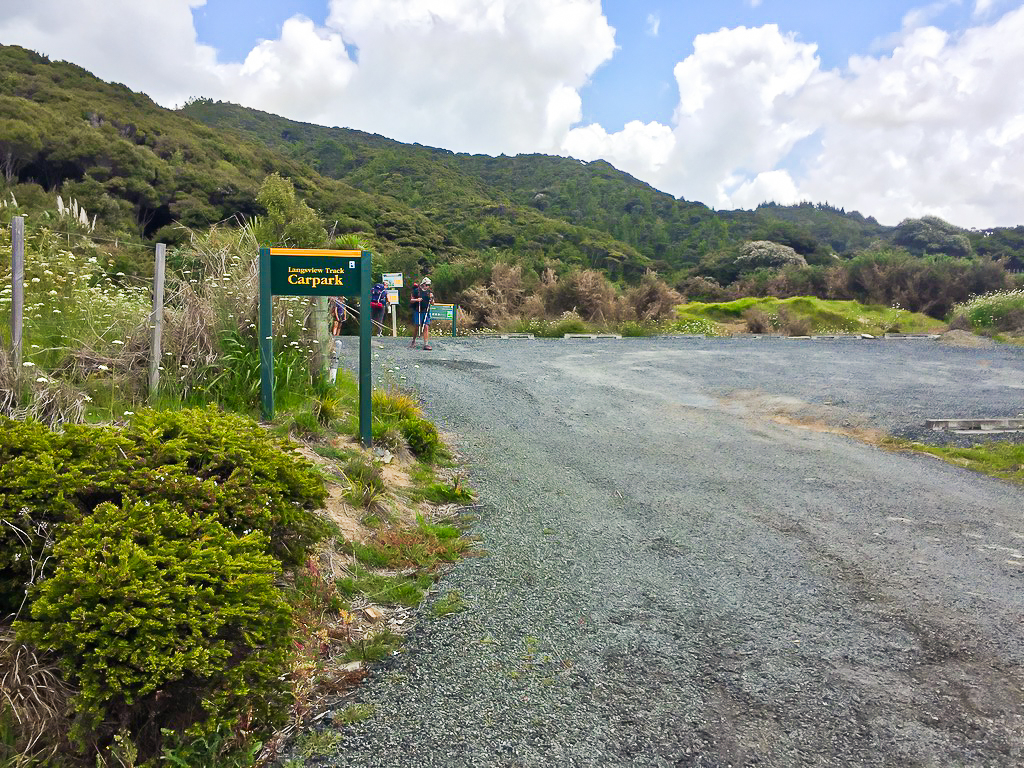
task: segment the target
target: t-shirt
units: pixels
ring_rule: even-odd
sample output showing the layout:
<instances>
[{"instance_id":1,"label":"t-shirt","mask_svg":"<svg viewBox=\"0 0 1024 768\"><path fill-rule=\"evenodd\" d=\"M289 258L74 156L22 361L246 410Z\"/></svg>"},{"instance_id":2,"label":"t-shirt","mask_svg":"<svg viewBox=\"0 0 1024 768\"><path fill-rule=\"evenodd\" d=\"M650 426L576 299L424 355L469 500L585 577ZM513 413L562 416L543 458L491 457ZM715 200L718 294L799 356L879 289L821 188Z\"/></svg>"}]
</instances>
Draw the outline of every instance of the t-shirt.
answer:
<instances>
[{"instance_id":1,"label":"t-shirt","mask_svg":"<svg viewBox=\"0 0 1024 768\"><path fill-rule=\"evenodd\" d=\"M429 286L418 285L413 288L412 295L413 302L412 305L414 311L419 312L427 312L432 301L432 292ZM419 298L419 302L414 301Z\"/></svg>"}]
</instances>

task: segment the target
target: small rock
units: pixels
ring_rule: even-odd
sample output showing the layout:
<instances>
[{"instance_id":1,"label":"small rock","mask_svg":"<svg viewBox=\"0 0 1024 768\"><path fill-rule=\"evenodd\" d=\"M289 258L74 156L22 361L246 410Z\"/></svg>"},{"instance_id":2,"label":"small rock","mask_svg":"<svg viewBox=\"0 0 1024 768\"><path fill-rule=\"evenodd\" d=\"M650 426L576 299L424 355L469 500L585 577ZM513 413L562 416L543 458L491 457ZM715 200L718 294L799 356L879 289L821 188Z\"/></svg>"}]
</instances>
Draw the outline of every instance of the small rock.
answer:
<instances>
[{"instance_id":1,"label":"small rock","mask_svg":"<svg viewBox=\"0 0 1024 768\"><path fill-rule=\"evenodd\" d=\"M362 609L365 616L370 619L374 621L378 621L383 618L383 614L372 606L368 606Z\"/></svg>"}]
</instances>

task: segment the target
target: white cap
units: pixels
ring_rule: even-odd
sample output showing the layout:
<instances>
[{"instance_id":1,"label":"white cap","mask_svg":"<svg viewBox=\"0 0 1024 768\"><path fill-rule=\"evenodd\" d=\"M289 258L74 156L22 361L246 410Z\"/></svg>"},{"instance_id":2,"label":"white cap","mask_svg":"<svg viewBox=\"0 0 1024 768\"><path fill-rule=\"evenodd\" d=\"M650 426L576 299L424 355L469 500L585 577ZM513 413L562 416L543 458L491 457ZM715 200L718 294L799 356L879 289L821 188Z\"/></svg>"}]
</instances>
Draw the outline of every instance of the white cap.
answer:
<instances>
[{"instance_id":1,"label":"white cap","mask_svg":"<svg viewBox=\"0 0 1024 768\"><path fill-rule=\"evenodd\" d=\"M430 285L431 281L429 277L424 277L421 281L421 285Z\"/></svg>"}]
</instances>

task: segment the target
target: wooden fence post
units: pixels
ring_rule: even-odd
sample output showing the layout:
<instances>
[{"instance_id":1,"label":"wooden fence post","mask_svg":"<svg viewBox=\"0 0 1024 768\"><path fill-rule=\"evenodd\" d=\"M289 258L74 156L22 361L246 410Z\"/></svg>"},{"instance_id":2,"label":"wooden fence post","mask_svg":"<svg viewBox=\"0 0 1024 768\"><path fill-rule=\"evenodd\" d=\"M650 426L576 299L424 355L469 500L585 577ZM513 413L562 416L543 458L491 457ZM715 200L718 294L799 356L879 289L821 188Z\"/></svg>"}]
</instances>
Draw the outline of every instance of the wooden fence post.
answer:
<instances>
[{"instance_id":1,"label":"wooden fence post","mask_svg":"<svg viewBox=\"0 0 1024 768\"><path fill-rule=\"evenodd\" d=\"M24 270L25 244L24 216L14 216L11 220L12 262L12 305L11 324L12 356L16 373L20 376L23 360L23 327L25 275Z\"/></svg>"},{"instance_id":2,"label":"wooden fence post","mask_svg":"<svg viewBox=\"0 0 1024 768\"><path fill-rule=\"evenodd\" d=\"M149 371L149 396L150 402L155 398L158 390L160 369L162 358L162 332L164 320L164 294L166 247L165 243L157 243L156 248L156 256L154 274L153 305L151 320L151 355Z\"/></svg>"}]
</instances>

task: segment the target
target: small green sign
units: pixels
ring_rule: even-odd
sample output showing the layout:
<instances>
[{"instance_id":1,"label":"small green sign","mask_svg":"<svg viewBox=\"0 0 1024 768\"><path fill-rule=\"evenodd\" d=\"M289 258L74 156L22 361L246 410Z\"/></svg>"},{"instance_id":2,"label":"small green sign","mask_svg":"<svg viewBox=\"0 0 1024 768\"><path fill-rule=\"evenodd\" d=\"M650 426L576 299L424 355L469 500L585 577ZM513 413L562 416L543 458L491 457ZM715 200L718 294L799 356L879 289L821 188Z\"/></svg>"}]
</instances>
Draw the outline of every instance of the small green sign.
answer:
<instances>
[{"instance_id":1,"label":"small green sign","mask_svg":"<svg viewBox=\"0 0 1024 768\"><path fill-rule=\"evenodd\" d=\"M359 297L362 251L339 251L304 249L271 249L273 257L271 268L271 292L276 295L289 295L338 296Z\"/></svg>"},{"instance_id":2,"label":"small green sign","mask_svg":"<svg viewBox=\"0 0 1024 768\"><path fill-rule=\"evenodd\" d=\"M452 335L454 338L457 334L456 320L457 314L457 306L453 304L431 304L428 311L431 320L443 320L452 322Z\"/></svg>"},{"instance_id":3,"label":"small green sign","mask_svg":"<svg viewBox=\"0 0 1024 768\"><path fill-rule=\"evenodd\" d=\"M455 305L451 304L432 304L429 309L429 314L431 319L447 320L450 321L455 317Z\"/></svg>"}]
</instances>

